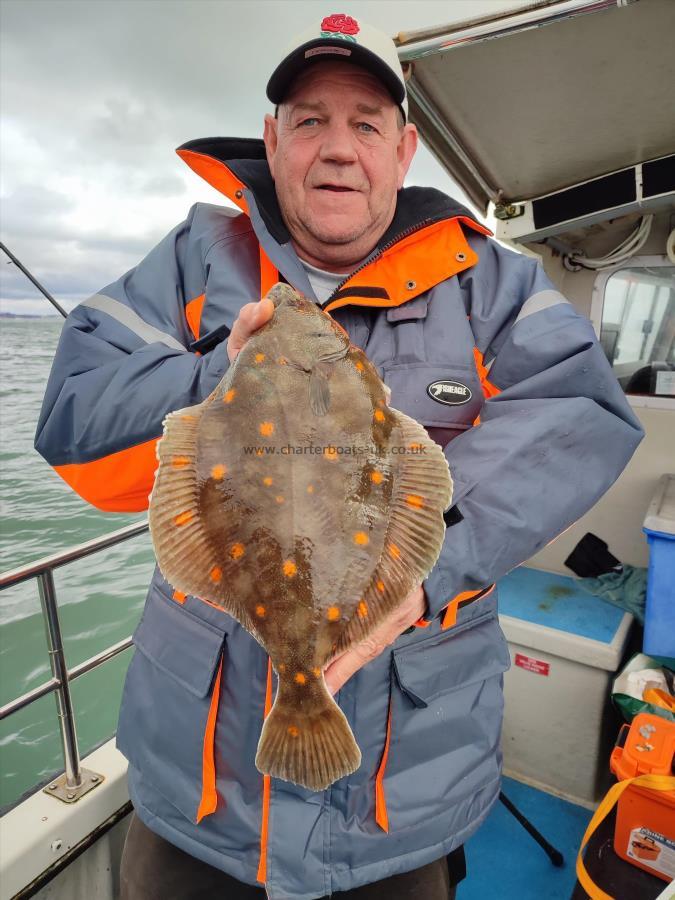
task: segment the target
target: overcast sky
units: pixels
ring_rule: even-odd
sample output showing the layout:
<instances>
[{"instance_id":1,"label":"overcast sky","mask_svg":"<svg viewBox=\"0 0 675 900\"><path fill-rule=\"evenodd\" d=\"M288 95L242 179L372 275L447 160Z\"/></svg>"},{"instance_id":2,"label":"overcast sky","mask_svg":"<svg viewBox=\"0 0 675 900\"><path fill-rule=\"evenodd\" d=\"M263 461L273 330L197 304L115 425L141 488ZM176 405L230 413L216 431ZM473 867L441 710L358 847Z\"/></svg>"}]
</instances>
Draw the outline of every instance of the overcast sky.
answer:
<instances>
[{"instance_id":1,"label":"overcast sky","mask_svg":"<svg viewBox=\"0 0 675 900\"><path fill-rule=\"evenodd\" d=\"M467 19L518 5L517 0L356 0L346 3L321 0L82 0L0 0L0 228L2 241L68 309L126 272L184 217L194 202L226 203L225 198L188 169L175 154L175 148L187 140L210 135L260 137L263 116L270 108L265 96L265 85L287 42L314 20L334 12L344 12L391 33ZM0 264L0 311L46 314L54 310L3 255ZM420 147L406 183L432 185L468 202L424 147Z\"/></svg>"}]
</instances>

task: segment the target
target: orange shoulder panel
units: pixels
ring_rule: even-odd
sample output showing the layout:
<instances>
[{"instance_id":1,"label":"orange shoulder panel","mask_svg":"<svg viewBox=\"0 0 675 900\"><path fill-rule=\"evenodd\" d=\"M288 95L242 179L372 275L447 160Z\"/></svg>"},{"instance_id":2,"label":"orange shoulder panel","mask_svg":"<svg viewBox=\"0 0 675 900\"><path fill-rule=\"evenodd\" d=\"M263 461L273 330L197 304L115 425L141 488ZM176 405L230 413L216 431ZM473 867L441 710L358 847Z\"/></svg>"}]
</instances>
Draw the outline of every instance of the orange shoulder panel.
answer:
<instances>
[{"instance_id":1,"label":"orange shoulder panel","mask_svg":"<svg viewBox=\"0 0 675 900\"><path fill-rule=\"evenodd\" d=\"M149 495L153 486L155 472L158 466L156 447L159 437L151 440L87 463L69 464L53 467L59 476L78 494L89 503L104 511L119 512L137 512L147 510L149 505Z\"/></svg>"}]
</instances>

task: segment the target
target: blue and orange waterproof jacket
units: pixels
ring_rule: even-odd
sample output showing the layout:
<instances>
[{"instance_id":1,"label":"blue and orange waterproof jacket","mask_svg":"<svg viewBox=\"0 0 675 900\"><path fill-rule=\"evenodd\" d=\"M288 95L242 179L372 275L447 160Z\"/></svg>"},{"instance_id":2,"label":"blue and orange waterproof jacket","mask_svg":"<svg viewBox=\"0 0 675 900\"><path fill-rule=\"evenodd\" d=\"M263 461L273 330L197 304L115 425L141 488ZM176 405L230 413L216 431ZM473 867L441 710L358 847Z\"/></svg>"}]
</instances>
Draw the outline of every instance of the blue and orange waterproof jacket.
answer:
<instances>
[{"instance_id":1,"label":"blue and orange waterproof jacket","mask_svg":"<svg viewBox=\"0 0 675 900\"><path fill-rule=\"evenodd\" d=\"M501 765L502 674L510 660L496 616L496 580L527 559L587 511L618 477L643 434L588 323L554 287L535 261L500 247L466 209L434 189L408 188L399 192L395 220L367 260L323 305L373 361L392 392L391 405L418 420L445 449L455 488L442 555L424 583L428 614L346 683L335 698L348 720L363 754L360 769L318 793L260 774L253 763L262 723L272 703L277 678L264 651L236 621L220 610L176 592L155 569L124 689L117 740L129 763L129 790L137 813L148 826L182 849L247 883L263 885L272 900L312 900L422 866L466 842L498 797ZM228 367L225 339L242 305L260 297L280 277L311 298L314 294L283 225L261 141L208 139L185 144L178 152L190 166L237 205L237 210L201 203L136 267L73 310L63 328L37 429L36 448L83 499L106 511L137 511L147 508L156 462L155 449L166 413L201 401L214 389Z\"/></svg>"}]
</instances>

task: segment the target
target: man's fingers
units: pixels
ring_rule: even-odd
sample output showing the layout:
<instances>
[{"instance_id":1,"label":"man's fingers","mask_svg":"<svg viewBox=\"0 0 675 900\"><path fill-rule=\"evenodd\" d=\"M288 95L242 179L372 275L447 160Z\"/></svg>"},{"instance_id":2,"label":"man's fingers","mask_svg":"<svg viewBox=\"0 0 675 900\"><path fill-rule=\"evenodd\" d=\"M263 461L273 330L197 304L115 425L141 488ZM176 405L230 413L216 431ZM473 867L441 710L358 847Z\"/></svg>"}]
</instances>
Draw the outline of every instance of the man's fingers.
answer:
<instances>
[{"instance_id":1,"label":"man's fingers","mask_svg":"<svg viewBox=\"0 0 675 900\"><path fill-rule=\"evenodd\" d=\"M329 691L333 696L350 677L367 663L376 658L385 648L389 642L382 637L374 634L367 637L336 658L332 660L324 672L324 678Z\"/></svg>"},{"instance_id":2,"label":"man's fingers","mask_svg":"<svg viewBox=\"0 0 675 900\"><path fill-rule=\"evenodd\" d=\"M230 362L234 360L252 334L270 319L274 311L274 305L271 299L266 297L259 301L246 304L241 308L238 318L234 322L227 344L227 350Z\"/></svg>"},{"instance_id":3,"label":"man's fingers","mask_svg":"<svg viewBox=\"0 0 675 900\"><path fill-rule=\"evenodd\" d=\"M326 685L331 695L335 694L358 670L381 654L387 646L393 643L407 627L419 619L425 611L426 601L423 586L419 584L406 599L402 606L389 615L373 632L338 656L331 659L323 672Z\"/></svg>"}]
</instances>

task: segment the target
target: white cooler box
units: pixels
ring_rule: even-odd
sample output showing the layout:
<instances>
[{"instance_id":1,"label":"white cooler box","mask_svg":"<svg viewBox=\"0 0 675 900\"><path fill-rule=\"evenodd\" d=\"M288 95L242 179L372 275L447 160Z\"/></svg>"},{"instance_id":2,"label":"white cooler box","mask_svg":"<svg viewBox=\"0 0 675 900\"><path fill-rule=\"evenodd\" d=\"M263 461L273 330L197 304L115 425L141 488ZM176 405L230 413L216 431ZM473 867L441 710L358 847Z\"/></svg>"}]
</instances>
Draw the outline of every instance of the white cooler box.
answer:
<instances>
[{"instance_id":1,"label":"white cooler box","mask_svg":"<svg viewBox=\"0 0 675 900\"><path fill-rule=\"evenodd\" d=\"M504 676L505 714L502 741L505 774L593 809L610 784L609 755L616 736L610 699L612 679L620 665L633 616L579 588L574 578L520 566L498 582L500 622L509 644L512 666Z\"/></svg>"}]
</instances>

